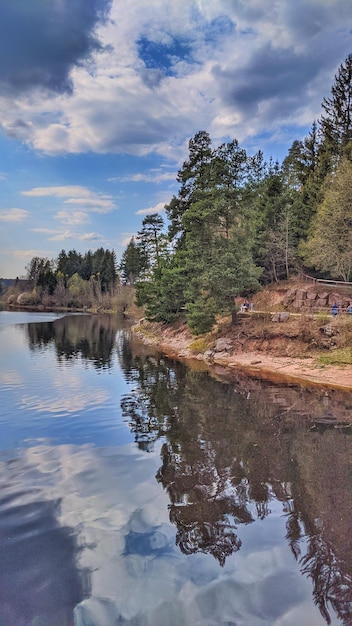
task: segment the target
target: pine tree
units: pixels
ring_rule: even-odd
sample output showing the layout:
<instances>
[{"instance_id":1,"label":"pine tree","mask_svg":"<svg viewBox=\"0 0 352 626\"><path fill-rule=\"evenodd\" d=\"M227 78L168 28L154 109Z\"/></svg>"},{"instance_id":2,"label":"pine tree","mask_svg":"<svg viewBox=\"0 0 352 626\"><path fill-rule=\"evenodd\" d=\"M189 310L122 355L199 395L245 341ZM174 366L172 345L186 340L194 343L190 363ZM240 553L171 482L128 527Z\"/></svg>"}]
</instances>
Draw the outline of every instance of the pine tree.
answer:
<instances>
[{"instance_id":1,"label":"pine tree","mask_svg":"<svg viewBox=\"0 0 352 626\"><path fill-rule=\"evenodd\" d=\"M137 233L137 241L142 256L145 260L145 270L146 274L156 271L160 274L161 270L162 261L166 254L168 242L166 234L164 232L164 221L162 217L156 213L144 217L141 230Z\"/></svg>"},{"instance_id":2,"label":"pine tree","mask_svg":"<svg viewBox=\"0 0 352 626\"><path fill-rule=\"evenodd\" d=\"M162 217L155 213L144 218L141 229L137 235L137 240L144 263L144 267L139 279L136 283L136 300L137 306L146 306L146 318L153 320L161 320L161 312L160 304L162 297L162 286L163 273L168 261L168 242L166 234L164 232L164 222Z\"/></svg>"},{"instance_id":3,"label":"pine tree","mask_svg":"<svg viewBox=\"0 0 352 626\"><path fill-rule=\"evenodd\" d=\"M322 106L324 112L321 118L321 125L325 143L332 155L337 157L341 155L341 151L352 139L352 54L350 54L340 66L335 77L335 81L331 89L331 96L323 99Z\"/></svg>"},{"instance_id":4,"label":"pine tree","mask_svg":"<svg viewBox=\"0 0 352 626\"><path fill-rule=\"evenodd\" d=\"M142 251L141 246L137 245L134 237L132 237L123 254L121 260L119 268L122 273L122 276L125 282L129 282L132 286L138 278L146 267L146 260L145 256Z\"/></svg>"},{"instance_id":5,"label":"pine tree","mask_svg":"<svg viewBox=\"0 0 352 626\"><path fill-rule=\"evenodd\" d=\"M198 198L200 193L206 192L211 186L210 182L211 178L210 164L212 155L211 142L209 134L205 131L199 131L189 142L189 159L183 163L182 167L177 174L177 180L181 185L178 196L174 196L169 204L165 206L166 213L170 222L169 229L169 233L170 239L179 238L178 245L182 245L184 230L182 222L182 218L184 214L193 202Z\"/></svg>"},{"instance_id":6,"label":"pine tree","mask_svg":"<svg viewBox=\"0 0 352 626\"><path fill-rule=\"evenodd\" d=\"M236 140L222 145L214 150L210 150L210 137L205 133L199 133L190 144L190 158L184 164L178 176L181 186L179 194L166 209L172 223L169 233L174 237L175 253L172 258L167 271L170 279L177 276L177 289L168 291L174 296L174 311L184 308L189 325L194 333L205 332L211 328L215 320L215 316L222 311L231 312L233 321L237 318L233 298L245 288L253 288L258 285L257 279L261 271L254 265L251 253L251 240L247 217L243 211L242 194L248 170L248 161L245 151L240 148Z\"/></svg>"}]
</instances>

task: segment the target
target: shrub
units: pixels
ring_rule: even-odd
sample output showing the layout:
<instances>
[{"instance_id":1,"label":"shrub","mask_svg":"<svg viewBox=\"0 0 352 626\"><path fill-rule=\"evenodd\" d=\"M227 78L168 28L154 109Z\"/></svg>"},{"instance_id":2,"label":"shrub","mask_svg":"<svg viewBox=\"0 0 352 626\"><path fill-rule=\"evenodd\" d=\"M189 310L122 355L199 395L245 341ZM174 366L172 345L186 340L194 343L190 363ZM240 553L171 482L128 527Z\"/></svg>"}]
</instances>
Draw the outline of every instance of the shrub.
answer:
<instances>
[{"instance_id":1,"label":"shrub","mask_svg":"<svg viewBox=\"0 0 352 626\"><path fill-rule=\"evenodd\" d=\"M192 353L198 354L204 352L208 349L209 345L207 341L204 337L198 337L200 338L194 340L190 345L189 347Z\"/></svg>"},{"instance_id":2,"label":"shrub","mask_svg":"<svg viewBox=\"0 0 352 626\"><path fill-rule=\"evenodd\" d=\"M194 302L187 304L186 320L193 335L200 335L209 332L214 326L216 319L215 310L216 312L216 305L213 298L201 295Z\"/></svg>"}]
</instances>

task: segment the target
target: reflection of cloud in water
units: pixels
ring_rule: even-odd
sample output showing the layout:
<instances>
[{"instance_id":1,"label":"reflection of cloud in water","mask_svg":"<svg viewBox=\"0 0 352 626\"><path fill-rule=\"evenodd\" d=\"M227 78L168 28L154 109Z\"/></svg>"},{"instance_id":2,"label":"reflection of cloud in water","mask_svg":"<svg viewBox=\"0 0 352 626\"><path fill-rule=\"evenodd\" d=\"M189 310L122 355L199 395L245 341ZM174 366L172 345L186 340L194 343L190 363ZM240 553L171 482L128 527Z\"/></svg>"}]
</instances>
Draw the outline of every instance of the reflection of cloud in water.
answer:
<instances>
[{"instance_id":1,"label":"reflection of cloud in water","mask_svg":"<svg viewBox=\"0 0 352 626\"><path fill-rule=\"evenodd\" d=\"M23 382L22 378L21 378L17 372L13 370L9 370L9 371L0 372L0 384L9 387L16 387L20 386Z\"/></svg>"},{"instance_id":2,"label":"reflection of cloud in water","mask_svg":"<svg viewBox=\"0 0 352 626\"><path fill-rule=\"evenodd\" d=\"M154 479L160 463L160 449L146 456L131 444L117 449L68 446L54 448L42 446L23 451L21 457L10 463L0 462L0 487L11 488L19 504L34 501L60 501L60 509L55 512L60 526L74 529L77 545L76 562L79 570L88 570L90 595L75 607L75 626L97 625L102 626L142 624L146 626L183 626L187 624L218 624L228 622L258 626L291 626L298 623L302 626L325 625L318 610L311 607L311 585L299 572L285 540L285 522L278 503L276 513L260 522L261 541L252 546L254 524L243 527L243 544L240 552L227 560L222 569L210 555L199 553L186 557L175 545L175 527L169 523L168 506L169 498Z\"/></svg>"},{"instance_id":3,"label":"reflection of cloud in water","mask_svg":"<svg viewBox=\"0 0 352 626\"><path fill-rule=\"evenodd\" d=\"M77 413L89 407L105 404L109 398L109 394L105 390L97 389L78 392L73 389L68 392L67 388L64 396L59 395L55 398L44 399L40 396L26 396L22 398L20 409L33 410L39 412L44 412L66 414Z\"/></svg>"}]
</instances>

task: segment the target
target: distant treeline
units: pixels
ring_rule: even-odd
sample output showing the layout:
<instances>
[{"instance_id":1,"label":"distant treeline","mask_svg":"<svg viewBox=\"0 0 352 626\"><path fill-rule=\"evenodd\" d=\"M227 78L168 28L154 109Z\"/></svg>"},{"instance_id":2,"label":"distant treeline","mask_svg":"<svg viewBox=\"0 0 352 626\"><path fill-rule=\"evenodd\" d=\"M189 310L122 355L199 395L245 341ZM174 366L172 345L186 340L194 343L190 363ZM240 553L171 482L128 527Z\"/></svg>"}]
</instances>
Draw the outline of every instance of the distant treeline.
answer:
<instances>
[{"instance_id":1,"label":"distant treeline","mask_svg":"<svg viewBox=\"0 0 352 626\"><path fill-rule=\"evenodd\" d=\"M33 257L27 267L26 280L16 280L8 288L9 296L13 302L19 304L35 305L41 303L51 306L88 307L103 305L108 309L118 281L117 265L115 252L101 247L94 252L90 251L83 254L79 253L75 250L66 251L62 250L56 259L51 259L39 257ZM1 290L7 287L4 283Z\"/></svg>"},{"instance_id":2,"label":"distant treeline","mask_svg":"<svg viewBox=\"0 0 352 626\"><path fill-rule=\"evenodd\" d=\"M67 253L63 249L55 260L50 260L46 258L33 257L30 263L27 267L27 278L32 281L34 286L38 286L48 289L49 293L53 293L59 281L67 288L70 280L75 274L84 281L88 281L93 278L99 282L102 292L105 292L114 286L117 278L117 268L115 252L101 247L94 252L90 251L83 254L76 252L76 250L71 250Z\"/></svg>"}]
</instances>

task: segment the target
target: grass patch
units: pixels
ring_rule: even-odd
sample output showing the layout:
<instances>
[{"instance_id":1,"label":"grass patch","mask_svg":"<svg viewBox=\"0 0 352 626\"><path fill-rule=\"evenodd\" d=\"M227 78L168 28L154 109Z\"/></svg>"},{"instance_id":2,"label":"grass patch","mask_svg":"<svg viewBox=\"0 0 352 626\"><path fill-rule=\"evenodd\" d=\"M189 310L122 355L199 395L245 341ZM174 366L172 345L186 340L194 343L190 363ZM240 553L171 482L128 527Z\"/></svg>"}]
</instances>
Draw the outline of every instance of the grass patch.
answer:
<instances>
[{"instance_id":1,"label":"grass patch","mask_svg":"<svg viewBox=\"0 0 352 626\"><path fill-rule=\"evenodd\" d=\"M156 330L157 329L152 328L150 324L147 322L143 322L133 326L133 332L138 333L144 336L148 339L158 339L158 334Z\"/></svg>"},{"instance_id":2,"label":"grass patch","mask_svg":"<svg viewBox=\"0 0 352 626\"><path fill-rule=\"evenodd\" d=\"M192 353L194 353L198 354L204 352L208 349L209 345L208 341L203 337L195 339L190 345L189 348L190 349Z\"/></svg>"},{"instance_id":3,"label":"grass patch","mask_svg":"<svg viewBox=\"0 0 352 626\"><path fill-rule=\"evenodd\" d=\"M320 355L317 359L318 363L325 365L352 365L352 348L342 348L325 355Z\"/></svg>"},{"instance_id":4,"label":"grass patch","mask_svg":"<svg viewBox=\"0 0 352 626\"><path fill-rule=\"evenodd\" d=\"M315 313L315 319L320 323L328 323L330 320L331 319L327 313L323 311L319 311L316 315Z\"/></svg>"}]
</instances>

